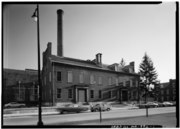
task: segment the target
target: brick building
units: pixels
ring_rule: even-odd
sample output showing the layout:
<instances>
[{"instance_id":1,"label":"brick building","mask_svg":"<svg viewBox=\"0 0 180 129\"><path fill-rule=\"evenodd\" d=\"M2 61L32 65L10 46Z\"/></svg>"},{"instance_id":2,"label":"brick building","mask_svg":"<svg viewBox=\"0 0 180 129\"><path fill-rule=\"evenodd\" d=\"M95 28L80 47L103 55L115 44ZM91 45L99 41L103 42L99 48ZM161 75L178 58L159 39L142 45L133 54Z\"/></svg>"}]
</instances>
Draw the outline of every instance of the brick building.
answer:
<instances>
[{"instance_id":1,"label":"brick building","mask_svg":"<svg viewBox=\"0 0 180 129\"><path fill-rule=\"evenodd\" d=\"M38 80L37 71L37 70L28 69L24 70L7 69L3 69L3 88L2 86L3 92L3 104L10 102L22 102L28 104L32 102L36 102L38 97L37 78Z\"/></svg>"},{"instance_id":2,"label":"brick building","mask_svg":"<svg viewBox=\"0 0 180 129\"><path fill-rule=\"evenodd\" d=\"M138 84L139 76L134 70L134 62L132 62L128 65L122 68L116 63L109 65L103 64L102 59L102 54L100 53L96 54L95 59L91 60L83 60L66 57L63 56L62 30L62 17L63 11L61 10L57 10L58 18L58 31L57 35L58 39L57 44L57 55L52 55L52 44L48 42L47 49L43 53L43 61L42 78L43 102L49 105L55 105L60 102L83 102L106 101L110 101L114 100L125 101L138 101L139 97L138 92Z\"/></svg>"},{"instance_id":3,"label":"brick building","mask_svg":"<svg viewBox=\"0 0 180 129\"><path fill-rule=\"evenodd\" d=\"M159 91L158 94L158 101L162 102L165 101L176 101L176 80L174 79L170 79L169 82L164 83L160 83L159 87L155 87L158 89L155 91Z\"/></svg>"}]
</instances>

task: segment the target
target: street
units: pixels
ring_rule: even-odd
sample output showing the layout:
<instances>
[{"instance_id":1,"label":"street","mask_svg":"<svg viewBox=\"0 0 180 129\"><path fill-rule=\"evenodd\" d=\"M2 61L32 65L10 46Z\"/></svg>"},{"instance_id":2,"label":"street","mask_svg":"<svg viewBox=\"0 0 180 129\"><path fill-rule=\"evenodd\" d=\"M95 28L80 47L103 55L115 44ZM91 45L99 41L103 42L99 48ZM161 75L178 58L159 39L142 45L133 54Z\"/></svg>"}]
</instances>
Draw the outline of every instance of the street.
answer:
<instances>
[{"instance_id":1,"label":"street","mask_svg":"<svg viewBox=\"0 0 180 129\"><path fill-rule=\"evenodd\" d=\"M62 125L66 123L76 122L81 121L88 121L95 120L99 121L100 115L100 113L98 112L83 112L85 113L62 114L54 115L43 115L42 118L44 125ZM102 112L102 120L105 119L110 119L123 118L139 116L145 116L146 114L146 109L131 109L133 110L123 109L120 110L118 109L114 110L112 110L108 112ZM35 115L27 116L9 117L4 117L3 120L3 125L37 125L38 117L39 116ZM175 107L167 107L163 108L150 108L149 111L149 115L158 114L171 113L175 113Z\"/></svg>"}]
</instances>

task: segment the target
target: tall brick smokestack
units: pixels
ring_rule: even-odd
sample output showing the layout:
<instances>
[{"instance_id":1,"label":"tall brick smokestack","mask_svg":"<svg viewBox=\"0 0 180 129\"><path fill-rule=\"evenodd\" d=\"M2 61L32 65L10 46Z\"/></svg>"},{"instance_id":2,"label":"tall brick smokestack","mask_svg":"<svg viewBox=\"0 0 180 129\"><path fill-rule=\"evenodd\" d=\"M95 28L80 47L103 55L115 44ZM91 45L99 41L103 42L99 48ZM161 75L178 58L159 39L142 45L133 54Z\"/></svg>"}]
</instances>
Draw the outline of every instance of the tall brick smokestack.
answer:
<instances>
[{"instance_id":1,"label":"tall brick smokestack","mask_svg":"<svg viewBox=\"0 0 180 129\"><path fill-rule=\"evenodd\" d=\"M57 9L57 56L63 56L63 17L62 19L63 14L63 10L59 9L58 11Z\"/></svg>"}]
</instances>

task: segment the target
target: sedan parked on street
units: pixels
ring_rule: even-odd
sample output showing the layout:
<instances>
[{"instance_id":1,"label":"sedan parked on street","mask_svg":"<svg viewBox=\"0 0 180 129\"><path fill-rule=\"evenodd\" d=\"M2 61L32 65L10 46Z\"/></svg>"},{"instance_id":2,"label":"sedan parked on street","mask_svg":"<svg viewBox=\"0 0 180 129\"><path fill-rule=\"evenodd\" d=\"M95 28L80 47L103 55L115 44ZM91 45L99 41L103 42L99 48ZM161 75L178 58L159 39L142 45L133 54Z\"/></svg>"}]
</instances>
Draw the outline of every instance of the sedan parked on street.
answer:
<instances>
[{"instance_id":1,"label":"sedan parked on street","mask_svg":"<svg viewBox=\"0 0 180 129\"><path fill-rule=\"evenodd\" d=\"M11 102L4 105L5 108L19 108L27 106L26 105L22 103L15 102Z\"/></svg>"},{"instance_id":2,"label":"sedan parked on street","mask_svg":"<svg viewBox=\"0 0 180 129\"><path fill-rule=\"evenodd\" d=\"M89 110L89 108L88 107L80 106L76 104L68 104L63 107L59 107L58 106L57 111L59 111L61 115L62 114L65 112L74 112L79 113L80 112Z\"/></svg>"},{"instance_id":3,"label":"sedan parked on street","mask_svg":"<svg viewBox=\"0 0 180 129\"><path fill-rule=\"evenodd\" d=\"M158 104L153 102L148 102L147 105L150 109L152 107L153 108L158 107Z\"/></svg>"},{"instance_id":4,"label":"sedan parked on street","mask_svg":"<svg viewBox=\"0 0 180 129\"><path fill-rule=\"evenodd\" d=\"M153 102L157 104L157 107L164 107L164 104L160 102L156 101Z\"/></svg>"},{"instance_id":5,"label":"sedan parked on street","mask_svg":"<svg viewBox=\"0 0 180 129\"><path fill-rule=\"evenodd\" d=\"M172 106L173 106L173 103L167 102L163 102L163 104L165 107Z\"/></svg>"},{"instance_id":6,"label":"sedan parked on street","mask_svg":"<svg viewBox=\"0 0 180 129\"><path fill-rule=\"evenodd\" d=\"M111 105L110 104L102 103L98 103L96 104L91 106L91 112L92 112L101 111L99 110L103 111L107 111L111 110Z\"/></svg>"},{"instance_id":7,"label":"sedan parked on street","mask_svg":"<svg viewBox=\"0 0 180 129\"><path fill-rule=\"evenodd\" d=\"M158 104L153 102L149 102L145 104L140 104L138 105L140 109L141 108L153 108L158 107Z\"/></svg>"}]
</instances>

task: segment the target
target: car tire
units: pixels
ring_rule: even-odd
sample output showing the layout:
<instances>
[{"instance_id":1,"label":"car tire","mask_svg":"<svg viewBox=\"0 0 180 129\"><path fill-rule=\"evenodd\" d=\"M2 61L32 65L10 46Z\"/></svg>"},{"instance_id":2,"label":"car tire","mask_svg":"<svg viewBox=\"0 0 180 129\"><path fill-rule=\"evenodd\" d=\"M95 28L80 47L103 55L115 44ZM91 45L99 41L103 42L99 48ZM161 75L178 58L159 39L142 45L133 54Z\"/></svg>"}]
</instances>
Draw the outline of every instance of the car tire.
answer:
<instances>
[{"instance_id":1,"label":"car tire","mask_svg":"<svg viewBox=\"0 0 180 129\"><path fill-rule=\"evenodd\" d=\"M110 111L109 107L108 109L107 107L107 111Z\"/></svg>"},{"instance_id":2,"label":"car tire","mask_svg":"<svg viewBox=\"0 0 180 129\"><path fill-rule=\"evenodd\" d=\"M63 114L65 112L61 111L60 110L60 114Z\"/></svg>"}]
</instances>

